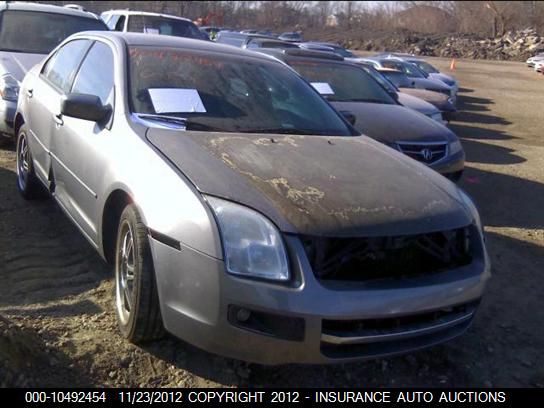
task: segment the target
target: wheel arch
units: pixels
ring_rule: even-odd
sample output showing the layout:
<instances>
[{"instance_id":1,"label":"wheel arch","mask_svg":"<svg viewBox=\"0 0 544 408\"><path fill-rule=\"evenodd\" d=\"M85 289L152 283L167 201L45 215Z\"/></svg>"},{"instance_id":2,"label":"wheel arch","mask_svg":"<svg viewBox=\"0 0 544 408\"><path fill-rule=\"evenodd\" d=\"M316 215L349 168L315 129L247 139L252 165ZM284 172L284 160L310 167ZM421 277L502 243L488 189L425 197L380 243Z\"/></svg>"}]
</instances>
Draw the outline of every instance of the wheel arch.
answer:
<instances>
[{"instance_id":1,"label":"wheel arch","mask_svg":"<svg viewBox=\"0 0 544 408\"><path fill-rule=\"evenodd\" d=\"M116 235L120 217L126 206L134 202L132 195L122 188L117 188L110 193L104 203L101 221L101 246L103 257L109 264L113 264L115 257L115 247Z\"/></svg>"},{"instance_id":2,"label":"wheel arch","mask_svg":"<svg viewBox=\"0 0 544 408\"><path fill-rule=\"evenodd\" d=\"M17 112L14 122L14 132L15 138L17 137L19 130L21 127L25 122L23 115L19 112Z\"/></svg>"}]
</instances>

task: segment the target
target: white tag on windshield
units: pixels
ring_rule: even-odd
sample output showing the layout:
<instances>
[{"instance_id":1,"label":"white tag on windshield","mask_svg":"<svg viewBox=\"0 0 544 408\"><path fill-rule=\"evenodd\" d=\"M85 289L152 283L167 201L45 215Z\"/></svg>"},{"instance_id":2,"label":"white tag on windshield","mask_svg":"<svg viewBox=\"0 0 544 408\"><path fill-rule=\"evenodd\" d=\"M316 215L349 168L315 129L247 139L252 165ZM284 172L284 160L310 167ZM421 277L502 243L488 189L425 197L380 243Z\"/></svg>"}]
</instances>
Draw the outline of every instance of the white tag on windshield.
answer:
<instances>
[{"instance_id":1,"label":"white tag on windshield","mask_svg":"<svg viewBox=\"0 0 544 408\"><path fill-rule=\"evenodd\" d=\"M154 28L150 28L146 27L144 29L144 33L153 34L160 34L160 33L159 29Z\"/></svg>"},{"instance_id":2,"label":"white tag on windshield","mask_svg":"<svg viewBox=\"0 0 544 408\"><path fill-rule=\"evenodd\" d=\"M322 95L334 95L334 92L329 84L325 82L312 82L311 85Z\"/></svg>"},{"instance_id":3,"label":"white tag on windshield","mask_svg":"<svg viewBox=\"0 0 544 408\"><path fill-rule=\"evenodd\" d=\"M196 89L168 88L152 88L148 89L154 109L157 114L164 113L183 113L206 112L205 108L198 92Z\"/></svg>"}]
</instances>

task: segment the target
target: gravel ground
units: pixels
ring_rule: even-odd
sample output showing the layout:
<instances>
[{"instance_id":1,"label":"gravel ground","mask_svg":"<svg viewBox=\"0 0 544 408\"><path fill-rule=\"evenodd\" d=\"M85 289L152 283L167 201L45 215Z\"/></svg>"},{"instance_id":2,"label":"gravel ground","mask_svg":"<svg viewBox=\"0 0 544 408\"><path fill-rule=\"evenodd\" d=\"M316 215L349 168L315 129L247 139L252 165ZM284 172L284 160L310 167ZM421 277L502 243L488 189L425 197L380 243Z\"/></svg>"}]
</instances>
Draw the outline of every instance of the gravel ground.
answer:
<instances>
[{"instance_id":1,"label":"gravel ground","mask_svg":"<svg viewBox=\"0 0 544 408\"><path fill-rule=\"evenodd\" d=\"M16 192L13 147L0 146L0 386L178 386L182 387L237 386L509 386L544 387L544 313L542 279L544 264L544 141L541 131L544 101L544 78L527 69L522 63L458 60L455 75L461 81L460 101L461 115L450 127L461 137L467 153L467 170L461 185L477 200L486 229L488 246L493 266L493 276L474 324L465 335L449 343L406 356L338 366L296 366L266 367L242 363L206 353L171 337L142 347L129 344L118 335L113 307L113 278L108 268L51 200L27 203ZM431 58L440 68L447 69L450 60Z\"/></svg>"}]
</instances>

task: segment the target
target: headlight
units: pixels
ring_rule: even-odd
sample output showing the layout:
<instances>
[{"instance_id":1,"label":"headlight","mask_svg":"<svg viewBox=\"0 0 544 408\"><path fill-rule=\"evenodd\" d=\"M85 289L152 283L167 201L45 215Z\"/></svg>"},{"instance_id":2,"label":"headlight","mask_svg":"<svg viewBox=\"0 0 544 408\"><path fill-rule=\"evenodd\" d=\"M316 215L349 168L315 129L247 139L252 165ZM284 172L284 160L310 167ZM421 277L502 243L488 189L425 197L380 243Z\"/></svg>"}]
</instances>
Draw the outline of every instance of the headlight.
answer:
<instances>
[{"instance_id":1,"label":"headlight","mask_svg":"<svg viewBox=\"0 0 544 408\"><path fill-rule=\"evenodd\" d=\"M206 196L217 218L223 245L227 271L231 274L275 280L285 281L289 279L289 273L287 256L280 233L272 223L261 214L246 207L213 197Z\"/></svg>"},{"instance_id":2,"label":"headlight","mask_svg":"<svg viewBox=\"0 0 544 408\"><path fill-rule=\"evenodd\" d=\"M472 199L463 190L459 188L458 190L462 199L464 203L469 209L475 223L479 229L481 231L482 231L482 227L481 220L479 213Z\"/></svg>"},{"instance_id":3,"label":"headlight","mask_svg":"<svg viewBox=\"0 0 544 408\"><path fill-rule=\"evenodd\" d=\"M435 113L434 113L429 116L432 119L442 124L443 122L443 118L441 113L439 112Z\"/></svg>"},{"instance_id":4,"label":"headlight","mask_svg":"<svg viewBox=\"0 0 544 408\"><path fill-rule=\"evenodd\" d=\"M461 143L459 139L456 140L450 143L449 147L450 153L450 155L453 155L463 150L462 144Z\"/></svg>"},{"instance_id":5,"label":"headlight","mask_svg":"<svg viewBox=\"0 0 544 408\"><path fill-rule=\"evenodd\" d=\"M17 102L19 92L20 84L13 76L9 74L4 74L0 79L0 93L1 97L5 100Z\"/></svg>"}]
</instances>

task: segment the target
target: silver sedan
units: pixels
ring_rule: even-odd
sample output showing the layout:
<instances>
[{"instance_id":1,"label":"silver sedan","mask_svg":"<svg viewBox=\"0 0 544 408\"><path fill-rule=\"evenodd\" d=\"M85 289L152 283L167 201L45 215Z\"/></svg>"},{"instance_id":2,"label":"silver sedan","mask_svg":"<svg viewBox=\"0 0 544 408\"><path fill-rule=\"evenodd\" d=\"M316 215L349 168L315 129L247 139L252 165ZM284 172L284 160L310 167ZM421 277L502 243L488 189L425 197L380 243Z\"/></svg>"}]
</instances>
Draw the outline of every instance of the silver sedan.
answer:
<instances>
[{"instance_id":1,"label":"silver sedan","mask_svg":"<svg viewBox=\"0 0 544 408\"><path fill-rule=\"evenodd\" d=\"M116 287L115 304L121 334L132 343L158 338L165 330L203 349L230 357L267 364L344 362L411 351L449 340L463 333L470 325L490 274L479 215L470 198L451 182L414 160L355 132L348 122L302 78L273 58L224 45L157 35L108 32L87 32L71 36L28 73L22 84L15 124L17 135L17 184L22 195L29 199L48 192L114 270Z\"/></svg>"}]
</instances>

